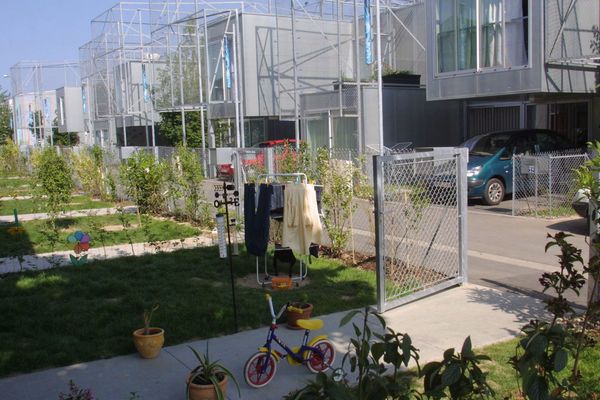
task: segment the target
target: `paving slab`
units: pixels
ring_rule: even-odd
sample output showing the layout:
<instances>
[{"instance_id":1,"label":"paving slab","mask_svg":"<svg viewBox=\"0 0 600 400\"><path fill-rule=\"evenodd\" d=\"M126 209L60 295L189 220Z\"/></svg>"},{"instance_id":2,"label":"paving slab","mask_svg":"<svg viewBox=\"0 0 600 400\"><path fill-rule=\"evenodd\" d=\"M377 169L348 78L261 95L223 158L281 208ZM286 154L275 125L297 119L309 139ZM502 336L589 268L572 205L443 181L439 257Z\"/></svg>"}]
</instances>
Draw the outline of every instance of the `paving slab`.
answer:
<instances>
[{"instance_id":1,"label":"paving slab","mask_svg":"<svg viewBox=\"0 0 600 400\"><path fill-rule=\"evenodd\" d=\"M513 337L518 334L520 327L533 317L539 317L543 312L541 301L522 294L503 291L475 285L466 284L386 312L384 316L389 326L398 332L408 332L420 353L422 363L436 359L440 359L444 350L451 347L460 348L465 338L470 335L475 346L483 346ZM202 340L166 347L156 360L145 360L136 355L131 355L84 363L0 379L0 397L4 400L44 400L57 398L58 393L66 390L68 382L71 378L81 387L91 388L95 396L102 400L127 400L132 392L136 392L142 400L185 399L185 375L195 364L194 357L187 345L204 352L206 341ZM260 389L250 388L243 380L243 368L246 360L265 340L267 331L267 327L209 339L209 350L212 357L220 360L233 372L240 384L242 400L280 399L291 390L301 387L314 376L304 367L292 367L284 362L278 363L278 373L268 387ZM340 328L339 323L346 311L320 317L325 321L325 329L314 334L327 333L336 347L337 355L334 365L339 366L353 330L350 325ZM302 333L281 328L278 332L288 345L293 345L300 340ZM235 390L230 390L228 397L233 400L239 398Z\"/></svg>"}]
</instances>

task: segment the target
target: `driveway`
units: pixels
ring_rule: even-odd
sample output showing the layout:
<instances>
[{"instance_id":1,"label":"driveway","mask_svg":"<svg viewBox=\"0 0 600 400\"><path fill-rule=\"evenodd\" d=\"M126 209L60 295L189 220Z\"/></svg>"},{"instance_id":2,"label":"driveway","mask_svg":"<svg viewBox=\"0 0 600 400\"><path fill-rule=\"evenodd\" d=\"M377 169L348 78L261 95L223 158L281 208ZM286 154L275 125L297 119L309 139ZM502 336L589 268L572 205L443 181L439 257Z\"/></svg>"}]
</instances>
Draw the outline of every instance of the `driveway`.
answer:
<instances>
[{"instance_id":1,"label":"driveway","mask_svg":"<svg viewBox=\"0 0 600 400\"><path fill-rule=\"evenodd\" d=\"M564 231L574 236L568 240L582 250L583 259L587 262L589 255L588 247L585 241L586 225L585 220L581 218L541 219L526 217L513 217L475 207L469 207L468 215L469 281L472 283L504 290L510 290L542 298L541 286L538 281L542 273L555 271L558 267L557 248L553 247L546 253L544 249L547 242L547 235ZM587 292L585 287L580 297L569 295L569 300L580 305L584 304Z\"/></svg>"}]
</instances>

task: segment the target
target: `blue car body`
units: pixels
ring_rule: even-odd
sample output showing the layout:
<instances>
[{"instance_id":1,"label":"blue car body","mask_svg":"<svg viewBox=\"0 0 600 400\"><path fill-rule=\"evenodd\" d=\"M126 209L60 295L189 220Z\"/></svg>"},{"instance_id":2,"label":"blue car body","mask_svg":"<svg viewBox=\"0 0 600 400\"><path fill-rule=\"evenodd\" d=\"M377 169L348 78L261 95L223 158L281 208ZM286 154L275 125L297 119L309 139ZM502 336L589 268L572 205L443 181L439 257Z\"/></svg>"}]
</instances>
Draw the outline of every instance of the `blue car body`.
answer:
<instances>
[{"instance_id":1,"label":"blue car body","mask_svg":"<svg viewBox=\"0 0 600 400\"><path fill-rule=\"evenodd\" d=\"M498 204L506 194L512 193L513 177L512 155L517 154L533 154L572 149L576 147L564 137L553 131L541 129L527 129L523 130L494 132L472 137L461 145L469 149L469 157L467 177L469 198L482 198L490 205ZM497 190L495 199L490 184L492 178L496 189L502 190L501 195ZM499 181L503 187L499 186Z\"/></svg>"}]
</instances>

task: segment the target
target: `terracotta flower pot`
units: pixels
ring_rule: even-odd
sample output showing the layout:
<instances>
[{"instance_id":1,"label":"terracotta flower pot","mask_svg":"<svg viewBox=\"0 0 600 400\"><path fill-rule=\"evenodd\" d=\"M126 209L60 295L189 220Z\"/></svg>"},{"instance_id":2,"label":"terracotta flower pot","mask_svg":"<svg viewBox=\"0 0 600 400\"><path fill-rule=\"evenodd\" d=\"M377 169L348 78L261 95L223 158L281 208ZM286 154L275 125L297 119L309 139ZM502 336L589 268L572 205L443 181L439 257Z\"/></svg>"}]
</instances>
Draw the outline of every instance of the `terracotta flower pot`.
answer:
<instances>
[{"instance_id":1,"label":"terracotta flower pot","mask_svg":"<svg viewBox=\"0 0 600 400\"><path fill-rule=\"evenodd\" d=\"M188 375L187 382L189 386L189 400L217 400L217 394L213 385L211 384L206 384L206 385L190 382L191 375ZM223 379L219 382L219 386L225 398L226 398L228 380L227 376L223 374Z\"/></svg>"},{"instance_id":2,"label":"terracotta flower pot","mask_svg":"<svg viewBox=\"0 0 600 400\"><path fill-rule=\"evenodd\" d=\"M149 329L150 334L144 336L144 328L138 329L133 332L133 341L136 348L141 356L148 359L157 357L164 343L164 329L153 327Z\"/></svg>"},{"instance_id":3,"label":"terracotta flower pot","mask_svg":"<svg viewBox=\"0 0 600 400\"><path fill-rule=\"evenodd\" d=\"M301 312L286 310L287 318L287 327L291 329L302 329L297 325L296 321L299 319L310 319L313 309L313 305L309 303L295 302L291 303L291 307L303 310Z\"/></svg>"}]
</instances>

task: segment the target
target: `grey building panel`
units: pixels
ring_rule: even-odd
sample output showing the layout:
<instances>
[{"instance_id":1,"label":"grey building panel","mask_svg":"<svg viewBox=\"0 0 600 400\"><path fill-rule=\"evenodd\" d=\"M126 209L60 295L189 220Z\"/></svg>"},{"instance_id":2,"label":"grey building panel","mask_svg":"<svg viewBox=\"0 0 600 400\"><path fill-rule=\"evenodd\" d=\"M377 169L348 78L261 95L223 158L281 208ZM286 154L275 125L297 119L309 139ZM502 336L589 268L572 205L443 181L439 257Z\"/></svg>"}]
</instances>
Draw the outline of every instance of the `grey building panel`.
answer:
<instances>
[{"instance_id":1,"label":"grey building panel","mask_svg":"<svg viewBox=\"0 0 600 400\"><path fill-rule=\"evenodd\" d=\"M599 19L599 4L597 0L583 0L574 2L570 0L559 0L555 2L530 1L529 18L530 29L529 38L530 43L529 66L511 69L493 70L484 69L472 72L460 71L455 74L437 74L437 66L435 24L435 1L427 1L427 46L428 50L427 67L427 100L437 100L496 96L526 93L589 93L594 91L594 72L566 66L571 60L591 55L590 45L592 38L591 28Z\"/></svg>"},{"instance_id":2,"label":"grey building panel","mask_svg":"<svg viewBox=\"0 0 600 400\"><path fill-rule=\"evenodd\" d=\"M251 14L243 14L242 20L245 114L249 116L286 115L293 115L294 105L294 76L292 42L292 19L288 16L282 16ZM340 76L353 76L353 45L351 40L353 25L347 22L340 22L339 27L341 34L341 72L338 68L337 32L338 24L334 21L316 21L297 15L294 20L296 33L295 48L299 92L320 91L331 90L333 81L338 80Z\"/></svg>"},{"instance_id":3,"label":"grey building panel","mask_svg":"<svg viewBox=\"0 0 600 400\"><path fill-rule=\"evenodd\" d=\"M60 133L73 132L82 132L85 130L83 113L83 105L82 100L81 87L63 87L56 90L57 106L57 113L58 129Z\"/></svg>"}]
</instances>

